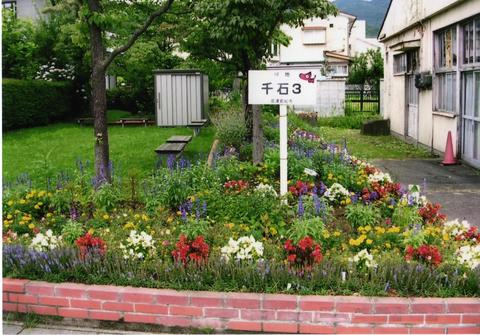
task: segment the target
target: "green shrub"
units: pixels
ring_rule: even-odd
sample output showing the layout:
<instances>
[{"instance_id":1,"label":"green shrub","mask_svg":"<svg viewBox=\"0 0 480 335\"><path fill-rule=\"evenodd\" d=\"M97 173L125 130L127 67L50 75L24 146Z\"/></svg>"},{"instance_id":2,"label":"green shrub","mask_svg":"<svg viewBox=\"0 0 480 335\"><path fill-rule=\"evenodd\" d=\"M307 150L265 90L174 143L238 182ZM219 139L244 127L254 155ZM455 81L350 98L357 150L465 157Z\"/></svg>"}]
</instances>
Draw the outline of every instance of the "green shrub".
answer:
<instances>
[{"instance_id":1,"label":"green shrub","mask_svg":"<svg viewBox=\"0 0 480 335\"><path fill-rule=\"evenodd\" d=\"M392 223L398 226L402 227L406 227L410 225L422 224L423 222L422 217L420 216L416 207L403 207L399 206L395 208L392 218Z\"/></svg>"},{"instance_id":2,"label":"green shrub","mask_svg":"<svg viewBox=\"0 0 480 335\"><path fill-rule=\"evenodd\" d=\"M4 79L2 84L3 92L3 127L8 130L13 129L39 126L67 119L73 116L72 105L73 94L71 84L64 82L52 82L36 80L28 80Z\"/></svg>"},{"instance_id":3,"label":"green shrub","mask_svg":"<svg viewBox=\"0 0 480 335\"><path fill-rule=\"evenodd\" d=\"M243 112L241 108L230 108L217 111L211 115L211 120L216 129L217 138L224 144L228 146L233 146L239 148L245 140L247 133L247 129L245 124Z\"/></svg>"},{"instance_id":4,"label":"green shrub","mask_svg":"<svg viewBox=\"0 0 480 335\"><path fill-rule=\"evenodd\" d=\"M318 125L321 126L335 128L358 129L360 129L363 123L368 120L376 120L382 118L378 114L366 113L353 113L349 115L341 116L323 117L318 119Z\"/></svg>"},{"instance_id":5,"label":"green shrub","mask_svg":"<svg viewBox=\"0 0 480 335\"><path fill-rule=\"evenodd\" d=\"M123 110L131 112L136 112L137 108L135 100L135 92L129 88L118 87L113 89L107 90L107 105L108 109L114 109Z\"/></svg>"},{"instance_id":6,"label":"green shrub","mask_svg":"<svg viewBox=\"0 0 480 335\"><path fill-rule=\"evenodd\" d=\"M354 204L346 207L346 211L345 215L347 220L352 227L357 227L370 225L374 225L380 221L381 217L379 209L373 206L369 205L364 205L362 203L358 204Z\"/></svg>"}]
</instances>

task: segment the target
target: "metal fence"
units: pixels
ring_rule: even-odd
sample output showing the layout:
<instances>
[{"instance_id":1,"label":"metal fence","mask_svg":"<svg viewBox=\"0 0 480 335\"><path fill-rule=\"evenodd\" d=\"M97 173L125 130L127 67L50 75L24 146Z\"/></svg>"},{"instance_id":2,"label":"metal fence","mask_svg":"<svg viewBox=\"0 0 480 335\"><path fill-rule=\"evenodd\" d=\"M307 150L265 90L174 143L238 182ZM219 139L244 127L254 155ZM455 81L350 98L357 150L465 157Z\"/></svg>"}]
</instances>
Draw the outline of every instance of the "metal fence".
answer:
<instances>
[{"instance_id":1,"label":"metal fence","mask_svg":"<svg viewBox=\"0 0 480 335\"><path fill-rule=\"evenodd\" d=\"M379 90L374 88L367 85L346 85L345 94L345 113L363 112L380 113L380 94Z\"/></svg>"}]
</instances>

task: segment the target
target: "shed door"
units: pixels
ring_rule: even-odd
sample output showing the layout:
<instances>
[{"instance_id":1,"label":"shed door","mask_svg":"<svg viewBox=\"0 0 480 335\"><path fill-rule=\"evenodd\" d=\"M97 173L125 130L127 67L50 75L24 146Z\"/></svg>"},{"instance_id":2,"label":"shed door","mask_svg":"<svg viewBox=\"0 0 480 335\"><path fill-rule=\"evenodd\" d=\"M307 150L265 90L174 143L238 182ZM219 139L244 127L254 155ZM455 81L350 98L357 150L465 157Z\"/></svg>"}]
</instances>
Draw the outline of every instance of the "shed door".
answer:
<instances>
[{"instance_id":1,"label":"shed door","mask_svg":"<svg viewBox=\"0 0 480 335\"><path fill-rule=\"evenodd\" d=\"M418 119L418 106L419 94L418 90L415 86L415 74L410 74L406 76L406 90L407 112L407 135L412 138L417 139Z\"/></svg>"},{"instance_id":2,"label":"shed door","mask_svg":"<svg viewBox=\"0 0 480 335\"><path fill-rule=\"evenodd\" d=\"M480 167L480 71L464 72L464 84L463 97L464 99L462 115L462 158L477 167Z\"/></svg>"}]
</instances>

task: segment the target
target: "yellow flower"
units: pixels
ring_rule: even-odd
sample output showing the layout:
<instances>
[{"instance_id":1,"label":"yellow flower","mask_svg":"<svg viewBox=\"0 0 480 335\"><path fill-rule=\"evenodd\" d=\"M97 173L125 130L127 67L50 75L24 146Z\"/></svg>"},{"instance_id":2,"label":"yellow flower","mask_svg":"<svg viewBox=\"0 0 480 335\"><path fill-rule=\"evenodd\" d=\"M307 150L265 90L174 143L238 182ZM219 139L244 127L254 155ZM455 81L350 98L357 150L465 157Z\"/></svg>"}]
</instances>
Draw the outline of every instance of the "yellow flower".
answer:
<instances>
[{"instance_id":1,"label":"yellow flower","mask_svg":"<svg viewBox=\"0 0 480 335\"><path fill-rule=\"evenodd\" d=\"M12 219L12 215L10 214L8 214L7 217L7 219Z\"/></svg>"},{"instance_id":2,"label":"yellow flower","mask_svg":"<svg viewBox=\"0 0 480 335\"><path fill-rule=\"evenodd\" d=\"M9 224L9 220L6 219L3 221L5 225L8 225Z\"/></svg>"},{"instance_id":3,"label":"yellow flower","mask_svg":"<svg viewBox=\"0 0 480 335\"><path fill-rule=\"evenodd\" d=\"M443 240L448 241L449 239L449 235L445 233L443 235Z\"/></svg>"},{"instance_id":4,"label":"yellow flower","mask_svg":"<svg viewBox=\"0 0 480 335\"><path fill-rule=\"evenodd\" d=\"M328 237L329 239L330 235L328 231L326 230L324 230L323 233L323 237L327 239Z\"/></svg>"},{"instance_id":5,"label":"yellow flower","mask_svg":"<svg viewBox=\"0 0 480 335\"><path fill-rule=\"evenodd\" d=\"M368 232L372 230L370 229L372 229L370 225L366 225L368 226L365 226L365 231Z\"/></svg>"},{"instance_id":6,"label":"yellow flower","mask_svg":"<svg viewBox=\"0 0 480 335\"><path fill-rule=\"evenodd\" d=\"M93 227L92 229L91 227L88 231L89 234L92 235L93 235L94 231Z\"/></svg>"},{"instance_id":7,"label":"yellow flower","mask_svg":"<svg viewBox=\"0 0 480 335\"><path fill-rule=\"evenodd\" d=\"M179 216L181 216L182 215L181 211L178 211L175 213Z\"/></svg>"},{"instance_id":8,"label":"yellow flower","mask_svg":"<svg viewBox=\"0 0 480 335\"><path fill-rule=\"evenodd\" d=\"M166 223L171 223L173 221L173 217L171 216L169 216L166 221L168 222Z\"/></svg>"},{"instance_id":9,"label":"yellow flower","mask_svg":"<svg viewBox=\"0 0 480 335\"><path fill-rule=\"evenodd\" d=\"M8 206L12 206L14 203L15 202L11 200L7 202Z\"/></svg>"},{"instance_id":10,"label":"yellow flower","mask_svg":"<svg viewBox=\"0 0 480 335\"><path fill-rule=\"evenodd\" d=\"M20 204L24 204L27 202L23 199L21 199L20 202Z\"/></svg>"},{"instance_id":11,"label":"yellow flower","mask_svg":"<svg viewBox=\"0 0 480 335\"><path fill-rule=\"evenodd\" d=\"M335 231L333 235L336 237L340 236L341 234L341 232L339 231Z\"/></svg>"},{"instance_id":12,"label":"yellow flower","mask_svg":"<svg viewBox=\"0 0 480 335\"><path fill-rule=\"evenodd\" d=\"M356 244L356 240L355 240L351 238L349 240L349 244L353 246L357 245Z\"/></svg>"},{"instance_id":13,"label":"yellow flower","mask_svg":"<svg viewBox=\"0 0 480 335\"><path fill-rule=\"evenodd\" d=\"M367 239L366 242L368 244L372 244L373 242L373 240L369 239Z\"/></svg>"},{"instance_id":14,"label":"yellow flower","mask_svg":"<svg viewBox=\"0 0 480 335\"><path fill-rule=\"evenodd\" d=\"M340 203L341 205L345 205L345 201L343 199Z\"/></svg>"},{"instance_id":15,"label":"yellow flower","mask_svg":"<svg viewBox=\"0 0 480 335\"><path fill-rule=\"evenodd\" d=\"M348 198L345 200L346 204L350 204L351 203L351 199L349 198Z\"/></svg>"},{"instance_id":16,"label":"yellow flower","mask_svg":"<svg viewBox=\"0 0 480 335\"><path fill-rule=\"evenodd\" d=\"M38 197L42 197L45 196L46 192L45 191L41 191L38 193Z\"/></svg>"},{"instance_id":17,"label":"yellow flower","mask_svg":"<svg viewBox=\"0 0 480 335\"><path fill-rule=\"evenodd\" d=\"M149 219L147 215L143 214L142 215L142 220L144 221L148 221L148 219Z\"/></svg>"},{"instance_id":18,"label":"yellow flower","mask_svg":"<svg viewBox=\"0 0 480 335\"><path fill-rule=\"evenodd\" d=\"M104 214L103 217L104 220L109 220L110 218L111 217L107 214Z\"/></svg>"},{"instance_id":19,"label":"yellow flower","mask_svg":"<svg viewBox=\"0 0 480 335\"><path fill-rule=\"evenodd\" d=\"M22 219L19 223L20 225L24 225L25 223Z\"/></svg>"},{"instance_id":20,"label":"yellow flower","mask_svg":"<svg viewBox=\"0 0 480 335\"><path fill-rule=\"evenodd\" d=\"M331 173L328 174L328 178L329 180L333 179L333 174Z\"/></svg>"},{"instance_id":21,"label":"yellow flower","mask_svg":"<svg viewBox=\"0 0 480 335\"><path fill-rule=\"evenodd\" d=\"M50 218L53 214L49 212L49 213L46 214L47 218Z\"/></svg>"},{"instance_id":22,"label":"yellow flower","mask_svg":"<svg viewBox=\"0 0 480 335\"><path fill-rule=\"evenodd\" d=\"M34 229L35 227L36 226L32 223L31 222L28 226L29 229Z\"/></svg>"},{"instance_id":23,"label":"yellow flower","mask_svg":"<svg viewBox=\"0 0 480 335\"><path fill-rule=\"evenodd\" d=\"M375 227L376 233L380 235L385 233L385 228L381 227Z\"/></svg>"},{"instance_id":24,"label":"yellow flower","mask_svg":"<svg viewBox=\"0 0 480 335\"><path fill-rule=\"evenodd\" d=\"M385 247L388 249L392 248L391 247L391 245L388 241L386 244L385 242Z\"/></svg>"},{"instance_id":25,"label":"yellow flower","mask_svg":"<svg viewBox=\"0 0 480 335\"><path fill-rule=\"evenodd\" d=\"M37 203L34 207L36 209L40 209L40 207Z\"/></svg>"},{"instance_id":26,"label":"yellow flower","mask_svg":"<svg viewBox=\"0 0 480 335\"><path fill-rule=\"evenodd\" d=\"M136 226L132 223L134 222L128 221L124 226L123 228L126 229L134 229L135 227Z\"/></svg>"}]
</instances>

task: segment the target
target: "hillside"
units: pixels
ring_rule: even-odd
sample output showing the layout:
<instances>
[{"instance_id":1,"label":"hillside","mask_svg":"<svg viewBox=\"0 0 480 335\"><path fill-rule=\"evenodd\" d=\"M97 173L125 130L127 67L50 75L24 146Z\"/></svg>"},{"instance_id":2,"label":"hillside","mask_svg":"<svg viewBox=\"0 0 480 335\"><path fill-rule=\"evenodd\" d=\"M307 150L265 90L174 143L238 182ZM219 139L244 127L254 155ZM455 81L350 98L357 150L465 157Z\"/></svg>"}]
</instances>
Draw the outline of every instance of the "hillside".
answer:
<instances>
[{"instance_id":1,"label":"hillside","mask_svg":"<svg viewBox=\"0 0 480 335\"><path fill-rule=\"evenodd\" d=\"M386 11L388 7L390 0L336 0L332 2L341 10L353 15L357 16L358 19L362 20L366 20L367 24L367 37L376 37L380 28L382 22Z\"/></svg>"}]
</instances>

